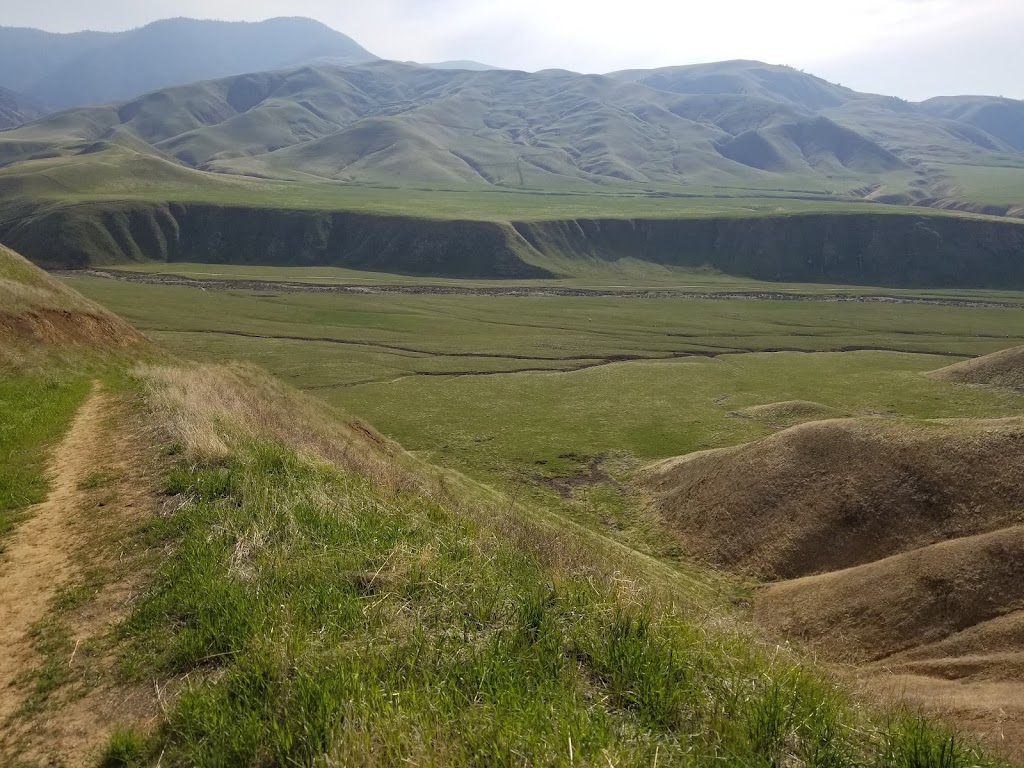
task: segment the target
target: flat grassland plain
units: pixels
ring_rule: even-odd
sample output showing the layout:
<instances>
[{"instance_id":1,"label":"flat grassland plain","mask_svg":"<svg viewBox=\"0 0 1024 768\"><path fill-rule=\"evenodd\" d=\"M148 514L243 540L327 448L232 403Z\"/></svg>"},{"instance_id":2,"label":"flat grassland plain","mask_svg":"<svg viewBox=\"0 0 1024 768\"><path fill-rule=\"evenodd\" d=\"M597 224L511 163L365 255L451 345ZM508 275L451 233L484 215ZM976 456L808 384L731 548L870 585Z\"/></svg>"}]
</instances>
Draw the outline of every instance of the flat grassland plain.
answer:
<instances>
[{"instance_id":1,"label":"flat grassland plain","mask_svg":"<svg viewBox=\"0 0 1024 768\"><path fill-rule=\"evenodd\" d=\"M456 284L486 292L495 283L417 279L344 270L161 264L132 267L162 281L170 273L191 278L191 285L148 284L84 275L65 276L71 286L116 312L167 349L198 360L251 360L294 385L362 417L412 451L515 496L545 506L644 551L684 564L685 560L634 496L627 481L632 469L656 459L746 442L801 421L838 416L874 415L914 419L1020 415L1024 395L1008 390L967 387L931 379L922 374L956 361L1024 343L1024 295L1007 292L897 291L867 288L780 285L679 270L640 269L637 274L598 274L569 281L573 285L623 289L614 295L543 295L546 283L520 284L528 295L445 295L432 287ZM282 283L361 285L419 286L413 293L316 291ZM640 297L636 288L672 288L698 297ZM776 403L795 404L763 411L747 409Z\"/></svg>"}]
</instances>

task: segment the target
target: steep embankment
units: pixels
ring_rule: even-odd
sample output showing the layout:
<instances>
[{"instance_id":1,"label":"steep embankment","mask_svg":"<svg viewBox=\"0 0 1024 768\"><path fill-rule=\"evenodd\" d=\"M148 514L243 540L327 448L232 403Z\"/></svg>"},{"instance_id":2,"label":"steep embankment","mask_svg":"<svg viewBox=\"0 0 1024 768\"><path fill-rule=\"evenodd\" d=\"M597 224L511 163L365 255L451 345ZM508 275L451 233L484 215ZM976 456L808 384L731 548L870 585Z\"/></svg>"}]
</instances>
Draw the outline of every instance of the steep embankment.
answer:
<instances>
[{"instance_id":1,"label":"steep embankment","mask_svg":"<svg viewBox=\"0 0 1024 768\"><path fill-rule=\"evenodd\" d=\"M119 318L60 283L13 251L0 245L0 363L16 349L32 348L36 352L41 345L79 345L92 346L106 351L144 343L144 337Z\"/></svg>"},{"instance_id":2,"label":"steep embankment","mask_svg":"<svg viewBox=\"0 0 1024 768\"><path fill-rule=\"evenodd\" d=\"M511 228L490 222L470 221L445 221L341 212L277 210L197 204L119 204L67 206L24 220L2 232L0 237L47 268L77 268L148 260L301 266L330 265L414 274L498 278L552 278L551 272L522 260L522 252L528 250Z\"/></svg>"},{"instance_id":3,"label":"steep embankment","mask_svg":"<svg viewBox=\"0 0 1024 768\"><path fill-rule=\"evenodd\" d=\"M634 259L681 267L711 267L728 274L768 280L916 287L1024 287L1024 224L956 216L884 213L814 214L698 219L580 219L524 222L450 221L346 212L275 210L202 204L108 203L59 206L0 225L0 238L46 268L79 268L146 260L279 265L328 265L433 276L528 279L585 273L589 263Z\"/></svg>"},{"instance_id":4,"label":"steep embankment","mask_svg":"<svg viewBox=\"0 0 1024 768\"><path fill-rule=\"evenodd\" d=\"M813 214L685 220L583 220L516 224L517 231L538 251L551 258L612 260L631 257L662 264L694 267L708 265L729 274L767 280L897 286L1024 287L1024 226L1014 223L960 217L857 213L853 214Z\"/></svg>"}]
</instances>

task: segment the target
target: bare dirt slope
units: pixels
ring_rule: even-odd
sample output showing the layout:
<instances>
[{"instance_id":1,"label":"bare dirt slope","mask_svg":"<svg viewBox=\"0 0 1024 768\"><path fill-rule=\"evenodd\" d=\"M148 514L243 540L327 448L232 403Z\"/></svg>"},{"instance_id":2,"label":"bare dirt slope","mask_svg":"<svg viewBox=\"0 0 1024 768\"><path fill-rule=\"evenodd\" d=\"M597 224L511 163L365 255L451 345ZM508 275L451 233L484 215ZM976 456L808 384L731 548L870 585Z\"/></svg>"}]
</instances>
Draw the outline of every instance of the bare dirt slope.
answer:
<instances>
[{"instance_id":1,"label":"bare dirt slope","mask_svg":"<svg viewBox=\"0 0 1024 768\"><path fill-rule=\"evenodd\" d=\"M19 359L19 350L33 352L48 346L80 346L108 352L145 343L144 337L125 322L97 304L86 299L8 248L0 246L0 362Z\"/></svg>"},{"instance_id":2,"label":"bare dirt slope","mask_svg":"<svg viewBox=\"0 0 1024 768\"><path fill-rule=\"evenodd\" d=\"M46 501L30 509L30 517L13 534L0 567L0 764L93 766L106 739L115 727L147 720L156 705L153 691L126 689L113 681L114 658L108 640L113 627L125 614L144 573L134 564L130 539L140 524L157 512L158 503L156 474L145 426L123 401L96 385L52 456L49 468L51 491ZM50 662L39 641L54 629L67 640L56 652L62 680L41 700L34 674ZM87 584L89 597L69 609L57 608L61 595Z\"/></svg>"},{"instance_id":3,"label":"bare dirt slope","mask_svg":"<svg viewBox=\"0 0 1024 768\"><path fill-rule=\"evenodd\" d=\"M1017 389L1024 389L1024 347L1016 347L942 368L928 375L939 380L966 384L985 385Z\"/></svg>"}]
</instances>

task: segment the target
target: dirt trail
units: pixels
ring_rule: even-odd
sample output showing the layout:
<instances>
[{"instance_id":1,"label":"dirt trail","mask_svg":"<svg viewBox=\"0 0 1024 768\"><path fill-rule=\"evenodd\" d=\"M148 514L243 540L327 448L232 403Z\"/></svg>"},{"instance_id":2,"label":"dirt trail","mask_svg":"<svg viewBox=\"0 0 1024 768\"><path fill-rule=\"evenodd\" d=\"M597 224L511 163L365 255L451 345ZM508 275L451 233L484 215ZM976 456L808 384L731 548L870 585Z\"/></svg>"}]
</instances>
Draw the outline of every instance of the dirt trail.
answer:
<instances>
[{"instance_id":1,"label":"dirt trail","mask_svg":"<svg viewBox=\"0 0 1024 768\"><path fill-rule=\"evenodd\" d=\"M13 686L18 676L31 666L36 657L31 638L32 627L46 615L52 598L74 573L68 527L70 521L78 512L83 493L81 486L91 470L93 457L100 446L103 420L109 409L110 399L97 385L78 412L68 433L53 455L48 469L52 486L48 499L29 510L30 517L15 532L0 564L0 722L6 721L17 709L22 700L22 693Z\"/></svg>"}]
</instances>

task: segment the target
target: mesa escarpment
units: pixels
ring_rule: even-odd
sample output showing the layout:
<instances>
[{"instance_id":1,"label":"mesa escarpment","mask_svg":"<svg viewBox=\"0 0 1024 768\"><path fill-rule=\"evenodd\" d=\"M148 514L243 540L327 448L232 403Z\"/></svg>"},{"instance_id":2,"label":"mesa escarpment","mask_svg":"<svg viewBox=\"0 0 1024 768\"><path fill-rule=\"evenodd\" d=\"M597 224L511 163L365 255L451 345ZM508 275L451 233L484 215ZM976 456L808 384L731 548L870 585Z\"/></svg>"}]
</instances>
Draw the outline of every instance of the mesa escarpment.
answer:
<instances>
[{"instance_id":1,"label":"mesa escarpment","mask_svg":"<svg viewBox=\"0 0 1024 768\"><path fill-rule=\"evenodd\" d=\"M304 266L328 265L413 274L492 278L531 278L554 277L549 271L524 261L516 233L506 226L480 221L447 221L343 212L274 210L205 204L120 204L67 206L20 222L0 235L45 268L70 269L144 261L186 261L215 263Z\"/></svg>"},{"instance_id":2,"label":"mesa escarpment","mask_svg":"<svg viewBox=\"0 0 1024 768\"><path fill-rule=\"evenodd\" d=\"M0 238L44 267L67 269L151 260L296 266L327 265L429 276L511 279L555 278L585 271L587 263L632 259L670 266L715 269L727 274L773 281L841 283L901 287L1024 288L1024 223L967 217L887 213L834 213L691 219L616 219L602 218L510 222L464 220L456 221L350 212L253 208L203 203L120 203L60 205L0 226Z\"/></svg>"}]
</instances>

